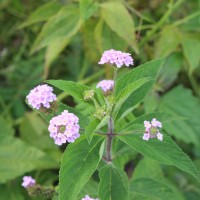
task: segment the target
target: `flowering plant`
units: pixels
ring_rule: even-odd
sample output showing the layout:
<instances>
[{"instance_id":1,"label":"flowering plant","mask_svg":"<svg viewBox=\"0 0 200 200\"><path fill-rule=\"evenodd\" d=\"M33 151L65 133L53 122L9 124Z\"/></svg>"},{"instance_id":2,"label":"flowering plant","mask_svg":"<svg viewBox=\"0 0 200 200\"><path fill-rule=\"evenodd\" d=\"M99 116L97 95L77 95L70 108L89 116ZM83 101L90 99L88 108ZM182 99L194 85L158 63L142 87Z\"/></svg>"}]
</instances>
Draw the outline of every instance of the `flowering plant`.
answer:
<instances>
[{"instance_id":1,"label":"flowering plant","mask_svg":"<svg viewBox=\"0 0 200 200\"><path fill-rule=\"evenodd\" d=\"M131 112L140 104L151 89L156 79L159 69L163 63L163 59L157 59L132 69L118 78L115 72L113 80L106 80L100 81L93 89L87 86L76 82L61 80L49 80L45 82L55 87L68 93L76 99L79 104L86 108L81 111L77 107L71 108L57 101L52 87L46 85L38 86L30 92L27 98L29 105L37 110L49 123L48 130L56 145L62 145L68 143L62 159L59 174L59 189L54 192L54 195L58 195L60 200L77 200L75 199L90 200L96 199L103 200L127 200L135 198L131 191L131 187L141 192L140 184L144 187L155 185L160 189L169 190L167 185L160 183L160 185L152 179L140 177L136 179L130 180L128 174L126 174L121 165L124 161L120 156L121 152L125 152L128 150L128 154L133 157L136 152L151 160L144 161L148 163L154 160L166 165L172 165L184 171L189 173L199 180L200 176L192 161L164 131L165 124L169 122L169 118L174 119L173 117L164 113L151 113L146 115L135 117L134 120L130 120ZM133 60L130 54L108 49L103 55L99 63L102 64L108 63L110 67L119 68L133 64ZM89 190L84 189L90 180L95 177L95 172L98 172L99 181L96 181L97 188L94 193ZM22 185L29 189L38 190L36 186L35 180L30 177L24 177L24 181ZM51 101L58 105L52 105ZM87 112L88 108L90 112L88 116ZM126 153L121 154L126 157ZM43 190L41 185L39 190Z\"/></svg>"}]
</instances>

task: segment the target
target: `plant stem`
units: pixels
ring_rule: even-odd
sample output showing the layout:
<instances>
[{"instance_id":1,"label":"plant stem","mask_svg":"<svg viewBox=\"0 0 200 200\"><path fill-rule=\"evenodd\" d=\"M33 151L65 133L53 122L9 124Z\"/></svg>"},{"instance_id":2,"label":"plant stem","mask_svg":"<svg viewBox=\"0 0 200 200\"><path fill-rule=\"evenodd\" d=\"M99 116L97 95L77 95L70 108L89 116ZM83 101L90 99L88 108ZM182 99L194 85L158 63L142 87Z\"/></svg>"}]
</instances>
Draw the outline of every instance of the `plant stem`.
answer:
<instances>
[{"instance_id":1,"label":"plant stem","mask_svg":"<svg viewBox=\"0 0 200 200\"><path fill-rule=\"evenodd\" d=\"M108 126L107 141L107 160L108 162L112 162L112 158L111 154L112 148L112 141L114 126L112 117L111 116L108 122Z\"/></svg>"}]
</instances>

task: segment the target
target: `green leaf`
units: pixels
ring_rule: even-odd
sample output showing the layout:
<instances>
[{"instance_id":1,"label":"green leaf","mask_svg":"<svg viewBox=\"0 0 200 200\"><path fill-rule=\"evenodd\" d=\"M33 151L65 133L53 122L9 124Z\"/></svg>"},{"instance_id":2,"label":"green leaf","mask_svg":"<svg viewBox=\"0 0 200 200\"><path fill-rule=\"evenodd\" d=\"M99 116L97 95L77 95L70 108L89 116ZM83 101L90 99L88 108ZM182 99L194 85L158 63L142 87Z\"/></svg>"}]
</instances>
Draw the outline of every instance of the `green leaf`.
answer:
<instances>
[{"instance_id":1,"label":"green leaf","mask_svg":"<svg viewBox=\"0 0 200 200\"><path fill-rule=\"evenodd\" d=\"M83 187L97 168L98 165L101 158L100 154L99 153L103 138L97 136L93 138L93 139L90 145L88 144L87 140L84 136L80 136L82 137L80 138L73 143L69 145L64 153L59 176L60 177L59 186L60 196L60 200L75 200L78 195Z\"/></svg>"},{"instance_id":2,"label":"green leaf","mask_svg":"<svg viewBox=\"0 0 200 200\"><path fill-rule=\"evenodd\" d=\"M125 88L117 95L116 99L117 103L115 105L114 109L114 113L118 111L121 107L127 103L126 101L128 100L131 95L134 95L134 92L137 90L143 85L148 82L152 81L152 79L148 77L140 79L139 79L129 85ZM125 108L128 109L128 107Z\"/></svg>"},{"instance_id":3,"label":"green leaf","mask_svg":"<svg viewBox=\"0 0 200 200\"><path fill-rule=\"evenodd\" d=\"M162 59L157 59L150 62L144 63L146 64L141 65L134 69L129 71L129 72L119 78L116 83L115 93L115 97L116 96L125 88L129 85L138 80L147 77L152 79L152 81L148 81L148 82L144 84L137 90L127 98L126 103L122 105L118 112L116 119L119 119L123 117L134 109L134 106L144 100L145 96L147 95L149 91L152 87L155 80L160 67L162 64L164 60Z\"/></svg>"},{"instance_id":4,"label":"green leaf","mask_svg":"<svg viewBox=\"0 0 200 200\"><path fill-rule=\"evenodd\" d=\"M86 104L86 101L84 99L84 91L90 90L91 89L87 86L76 82L71 81L59 80L49 80L45 81L45 82L54 86L61 90L62 90L68 93L75 98L76 98L85 102Z\"/></svg>"},{"instance_id":5,"label":"green leaf","mask_svg":"<svg viewBox=\"0 0 200 200\"><path fill-rule=\"evenodd\" d=\"M112 30L109 27L104 21L103 19L100 19L95 28L94 33L96 44L100 52L104 52L105 50L112 49L116 49L125 50L127 46L126 42L120 37Z\"/></svg>"},{"instance_id":6,"label":"green leaf","mask_svg":"<svg viewBox=\"0 0 200 200\"><path fill-rule=\"evenodd\" d=\"M92 139L95 132L96 131L100 129L101 128L106 125L109 119L109 116L107 115L102 119L100 120L96 118L93 118L93 120L91 120L89 124L86 128L85 130L86 136L88 140L89 144L90 143Z\"/></svg>"},{"instance_id":7,"label":"green leaf","mask_svg":"<svg viewBox=\"0 0 200 200\"><path fill-rule=\"evenodd\" d=\"M45 56L45 68L49 68L51 64L58 56L64 49L69 43L70 42L70 38L68 37L64 38L58 38L53 41L53 42L48 45L47 50Z\"/></svg>"},{"instance_id":8,"label":"green leaf","mask_svg":"<svg viewBox=\"0 0 200 200\"><path fill-rule=\"evenodd\" d=\"M59 40L63 39L66 41L68 37L69 39L74 35L76 34L79 29L81 25L81 21L79 15L79 9L75 7L71 6L65 6L53 17L45 24L42 30L34 43L33 48L32 46L31 53L32 53L44 47L49 45L53 42L57 41L59 37Z\"/></svg>"},{"instance_id":9,"label":"green leaf","mask_svg":"<svg viewBox=\"0 0 200 200\"><path fill-rule=\"evenodd\" d=\"M98 8L98 6L97 2L96 2L93 0L79 0L80 7L80 11L81 17L83 20L86 20L90 18L95 12Z\"/></svg>"},{"instance_id":10,"label":"green leaf","mask_svg":"<svg viewBox=\"0 0 200 200\"><path fill-rule=\"evenodd\" d=\"M153 160L146 157L141 160L134 170L134 171L130 184L134 191L134 189L132 183L133 182L136 180L140 180L140 178L147 178L156 182L157 183L161 184L161 188L162 186L166 187L166 186L172 190L174 192L170 194L174 196L172 199L180 200L184 200L185 199L181 191L167 179L167 177L165 178L161 169L161 165L157 162ZM144 194L146 190L143 190L143 194L134 194L134 199L138 199L136 198L137 196L139 200L140 198L138 197L143 197L143 199L148 200L152 200L157 199L153 194L152 198L151 195ZM157 198L162 200L161 196ZM145 186L142 186L142 188L145 188ZM160 188L160 186L157 187ZM156 188L155 191L156 193Z\"/></svg>"},{"instance_id":11,"label":"green leaf","mask_svg":"<svg viewBox=\"0 0 200 200\"><path fill-rule=\"evenodd\" d=\"M108 162L100 171L100 175L99 173L100 178L99 191L99 198L103 200L112 200L110 199L117 200L129 200L129 184L128 179L124 171L115 167L113 164L109 163Z\"/></svg>"},{"instance_id":12,"label":"green leaf","mask_svg":"<svg viewBox=\"0 0 200 200\"><path fill-rule=\"evenodd\" d=\"M146 157L144 158L139 162L134 170L134 173L131 180L134 180L140 178L150 178L154 180L160 179L160 176L161 178L163 174L161 168L160 163L157 162L153 160Z\"/></svg>"},{"instance_id":13,"label":"green leaf","mask_svg":"<svg viewBox=\"0 0 200 200\"><path fill-rule=\"evenodd\" d=\"M34 113L27 113L24 117L23 121L21 123L19 128L20 132L20 138L27 143L38 148L42 150L59 162L60 162L62 154L57 145L55 145L52 139L49 135L51 133L49 133L47 128L48 126L42 118Z\"/></svg>"},{"instance_id":14,"label":"green leaf","mask_svg":"<svg viewBox=\"0 0 200 200\"><path fill-rule=\"evenodd\" d=\"M164 200L175 199L176 195L174 194L173 190L166 185L159 181L151 179L152 178L139 178L131 182L130 187L131 192L132 194L132 198L135 199L154 200Z\"/></svg>"},{"instance_id":15,"label":"green leaf","mask_svg":"<svg viewBox=\"0 0 200 200\"><path fill-rule=\"evenodd\" d=\"M20 28L22 28L33 24L39 22L47 20L58 12L61 7L61 4L57 2L53 1L49 2L41 6L32 13L28 18L28 19L24 20L26 21L24 22L20 25Z\"/></svg>"},{"instance_id":16,"label":"green leaf","mask_svg":"<svg viewBox=\"0 0 200 200\"><path fill-rule=\"evenodd\" d=\"M129 13L124 6L120 1L117 1L113 2L107 2L100 4L101 8L101 15L102 17L111 29L115 32L122 38L137 52L138 52L138 50L135 43L135 35L134 22Z\"/></svg>"},{"instance_id":17,"label":"green leaf","mask_svg":"<svg viewBox=\"0 0 200 200\"><path fill-rule=\"evenodd\" d=\"M90 143L93 137L94 132L96 131L97 127L100 122L100 120L96 118L93 118L85 129L85 133L88 141Z\"/></svg>"},{"instance_id":18,"label":"green leaf","mask_svg":"<svg viewBox=\"0 0 200 200\"><path fill-rule=\"evenodd\" d=\"M0 141L1 139L2 138L10 136L14 136L14 131L9 123L3 119L4 118L0 116L0 125L1 123L0 130Z\"/></svg>"},{"instance_id":19,"label":"green leaf","mask_svg":"<svg viewBox=\"0 0 200 200\"><path fill-rule=\"evenodd\" d=\"M167 26L163 28L160 34L161 34L161 36L158 40L155 47L155 57L167 56L171 53L175 51L180 43L181 40L180 35L177 29L173 27L169 26Z\"/></svg>"},{"instance_id":20,"label":"green leaf","mask_svg":"<svg viewBox=\"0 0 200 200\"><path fill-rule=\"evenodd\" d=\"M124 135L119 136L120 139L128 145L137 151L145 156L164 164L169 165L173 165L182 170L183 171L187 172L192 175L197 179L200 180L200 176L199 172L192 161L179 147L170 137L165 134L164 133L164 138L162 142L156 139L152 139L148 141L144 141L142 138L142 134L141 136L136 135L132 134L134 135Z\"/></svg>"},{"instance_id":21,"label":"green leaf","mask_svg":"<svg viewBox=\"0 0 200 200\"><path fill-rule=\"evenodd\" d=\"M199 68L200 60L199 54L200 50L200 41L199 39L194 37L195 36L190 36L184 35L181 40L184 54L189 64L190 73L192 73L198 66Z\"/></svg>"},{"instance_id":22,"label":"green leaf","mask_svg":"<svg viewBox=\"0 0 200 200\"><path fill-rule=\"evenodd\" d=\"M192 91L183 87L184 86L177 86L164 95L161 99L160 102L159 110L165 112L169 113L178 117L182 117L182 120L173 121L172 123L166 125L165 128L166 132L171 135L175 136L177 139L181 139L183 141L187 143L192 143L198 146L199 144L200 138L199 134L200 126L199 122L200 116L200 111L199 113L200 107L199 100L194 96L192 95Z\"/></svg>"},{"instance_id":23,"label":"green leaf","mask_svg":"<svg viewBox=\"0 0 200 200\"><path fill-rule=\"evenodd\" d=\"M0 141L0 164L1 162L0 169L0 182L6 182L6 181L14 178L32 170L37 169L45 169L56 168L58 167L58 163L53 159L48 156L42 151L25 143L18 139L16 139L12 137L6 137L6 138Z\"/></svg>"},{"instance_id":24,"label":"green leaf","mask_svg":"<svg viewBox=\"0 0 200 200\"><path fill-rule=\"evenodd\" d=\"M162 68L161 69L159 74L157 83L158 83L161 88L168 89L173 83L176 79L183 63L183 58L182 53L173 53L167 58L165 63L164 63Z\"/></svg>"}]
</instances>

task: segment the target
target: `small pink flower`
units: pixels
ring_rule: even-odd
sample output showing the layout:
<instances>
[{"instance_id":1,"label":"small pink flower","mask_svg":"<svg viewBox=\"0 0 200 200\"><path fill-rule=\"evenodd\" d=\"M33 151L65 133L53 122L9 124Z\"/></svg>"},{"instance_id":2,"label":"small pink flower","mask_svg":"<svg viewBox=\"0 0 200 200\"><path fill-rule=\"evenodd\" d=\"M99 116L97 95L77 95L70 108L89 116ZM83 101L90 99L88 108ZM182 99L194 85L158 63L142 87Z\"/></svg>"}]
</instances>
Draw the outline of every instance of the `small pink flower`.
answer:
<instances>
[{"instance_id":1,"label":"small pink flower","mask_svg":"<svg viewBox=\"0 0 200 200\"><path fill-rule=\"evenodd\" d=\"M79 130L80 128L78 123L79 121L78 117L72 113L70 113L66 110L64 110L60 115L53 117L50 121L50 123L48 129L50 133L50 137L54 139L55 144L60 145L67 142L72 143L78 138L80 137Z\"/></svg>"},{"instance_id":2,"label":"small pink flower","mask_svg":"<svg viewBox=\"0 0 200 200\"><path fill-rule=\"evenodd\" d=\"M129 67L129 65L133 65L133 57L132 59L131 54L115 50L111 49L112 50L108 50L104 52L98 64L103 64L107 63L112 65L114 64L119 68L120 68L124 65L127 65L125 66Z\"/></svg>"},{"instance_id":3,"label":"small pink flower","mask_svg":"<svg viewBox=\"0 0 200 200\"><path fill-rule=\"evenodd\" d=\"M30 176L25 176L24 175L23 180L22 186L25 188L31 187L35 185L36 183L36 181Z\"/></svg>"},{"instance_id":4,"label":"small pink flower","mask_svg":"<svg viewBox=\"0 0 200 200\"><path fill-rule=\"evenodd\" d=\"M80 200L99 200L97 198L95 199L88 196L90 195L86 195L85 197Z\"/></svg>"},{"instance_id":5,"label":"small pink flower","mask_svg":"<svg viewBox=\"0 0 200 200\"><path fill-rule=\"evenodd\" d=\"M161 141L163 141L163 134L160 133L158 129L158 128L162 128L162 123L156 120L156 118L153 118L151 122L145 120L144 122L145 132L143 136L143 140L147 141L151 138L156 138Z\"/></svg>"},{"instance_id":6,"label":"small pink flower","mask_svg":"<svg viewBox=\"0 0 200 200\"><path fill-rule=\"evenodd\" d=\"M46 84L42 85L39 85L31 90L27 97L26 96L29 105L38 110L42 107L49 108L50 108L51 105L49 104L51 103L57 99L55 94L53 92L53 88L49 86Z\"/></svg>"},{"instance_id":7,"label":"small pink flower","mask_svg":"<svg viewBox=\"0 0 200 200\"><path fill-rule=\"evenodd\" d=\"M148 141L150 137L150 134L146 133L143 135L143 140L144 140Z\"/></svg>"},{"instance_id":8,"label":"small pink flower","mask_svg":"<svg viewBox=\"0 0 200 200\"><path fill-rule=\"evenodd\" d=\"M96 88L101 88L103 92L105 92L112 91L114 87L114 81L112 80L104 80L100 81L97 85Z\"/></svg>"}]
</instances>

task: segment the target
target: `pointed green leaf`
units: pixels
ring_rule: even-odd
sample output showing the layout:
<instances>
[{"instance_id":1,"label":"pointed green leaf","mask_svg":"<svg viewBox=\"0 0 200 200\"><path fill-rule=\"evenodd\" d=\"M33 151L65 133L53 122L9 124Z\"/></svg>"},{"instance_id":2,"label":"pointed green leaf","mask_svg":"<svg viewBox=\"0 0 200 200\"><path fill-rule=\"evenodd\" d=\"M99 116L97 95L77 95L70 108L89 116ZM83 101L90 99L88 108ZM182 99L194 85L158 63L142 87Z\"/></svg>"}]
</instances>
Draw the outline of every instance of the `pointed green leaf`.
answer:
<instances>
[{"instance_id":1,"label":"pointed green leaf","mask_svg":"<svg viewBox=\"0 0 200 200\"><path fill-rule=\"evenodd\" d=\"M51 64L58 56L64 49L68 44L70 42L70 38L68 37L64 38L58 38L53 41L53 42L48 45L47 50L45 56L45 68L49 68L49 67Z\"/></svg>"},{"instance_id":2,"label":"pointed green leaf","mask_svg":"<svg viewBox=\"0 0 200 200\"><path fill-rule=\"evenodd\" d=\"M87 86L76 82L71 81L59 80L49 80L45 81L45 82L54 86L61 90L62 90L68 93L72 96L76 98L85 102L87 102L84 99L84 91L90 90L90 87Z\"/></svg>"},{"instance_id":3,"label":"pointed green leaf","mask_svg":"<svg viewBox=\"0 0 200 200\"><path fill-rule=\"evenodd\" d=\"M100 171L100 175L99 194L99 198L103 200L125 200L129 200L129 184L127 176L123 170L119 169L112 164L111 163L107 163Z\"/></svg>"},{"instance_id":4,"label":"pointed green leaf","mask_svg":"<svg viewBox=\"0 0 200 200\"><path fill-rule=\"evenodd\" d=\"M64 39L69 38L69 39L76 34L79 29L81 25L81 22L79 14L79 9L75 7L71 6L65 6L54 16L45 24L42 30L34 43L33 48L32 46L31 53L32 53L46 46L47 46L59 38L60 39Z\"/></svg>"},{"instance_id":5,"label":"pointed green leaf","mask_svg":"<svg viewBox=\"0 0 200 200\"><path fill-rule=\"evenodd\" d=\"M35 23L47 20L58 12L61 7L61 4L57 2L53 1L52 1L50 2L49 2L41 6L37 9L30 15L26 21L21 24L20 27L21 28L31 25Z\"/></svg>"},{"instance_id":6,"label":"pointed green leaf","mask_svg":"<svg viewBox=\"0 0 200 200\"><path fill-rule=\"evenodd\" d=\"M130 71L124 75L119 78L116 83L115 94L115 96L119 95L120 92L129 85L132 84L140 79L147 77L152 79L152 81L149 81L144 84L135 91L127 98L126 103L122 105L117 114L116 120L117 119L119 119L123 117L134 109L134 106L144 100L145 97L148 93L152 87L157 76L157 74L164 60L162 59L158 59L151 61L144 64Z\"/></svg>"},{"instance_id":7,"label":"pointed green leaf","mask_svg":"<svg viewBox=\"0 0 200 200\"><path fill-rule=\"evenodd\" d=\"M134 92L140 88L141 86L150 81L152 81L152 79L148 77L144 78L143 78L136 81L132 83L125 88L117 95L116 99L117 103L115 105L114 109L114 113L118 111L121 107L121 106L126 104L126 102L130 96L134 94Z\"/></svg>"},{"instance_id":8,"label":"pointed green leaf","mask_svg":"<svg viewBox=\"0 0 200 200\"><path fill-rule=\"evenodd\" d=\"M98 165L101 158L100 152L100 148L103 140L103 138L97 136L93 138L93 139L89 146L86 138L84 136L80 136L82 137L78 139L73 143L69 145L68 146L64 153L60 171L59 176L59 182L60 200L75 200L81 191L81 190L87 182L91 176L97 168Z\"/></svg>"},{"instance_id":9,"label":"pointed green leaf","mask_svg":"<svg viewBox=\"0 0 200 200\"><path fill-rule=\"evenodd\" d=\"M101 4L101 11L102 17L111 29L115 32L122 38L131 46L133 47L136 52L138 52L138 50L135 44L135 35L134 22L131 16L127 10L124 6L122 2L118 1L114 1L116 2L106 2Z\"/></svg>"},{"instance_id":10,"label":"pointed green leaf","mask_svg":"<svg viewBox=\"0 0 200 200\"><path fill-rule=\"evenodd\" d=\"M80 8L80 14L82 19L85 20L86 20L91 17L98 8L98 6L97 2L94 1L96 0L79 0Z\"/></svg>"},{"instance_id":11,"label":"pointed green leaf","mask_svg":"<svg viewBox=\"0 0 200 200\"><path fill-rule=\"evenodd\" d=\"M173 165L182 170L183 171L187 172L192 175L197 179L200 180L200 176L199 172L192 161L180 148L170 137L165 134L164 133L164 138L162 142L156 139L152 139L148 141L144 141L142 138L142 133L141 136L132 134L132 135L124 135L119 136L120 139L134 149L145 156L164 164L169 165Z\"/></svg>"}]
</instances>

